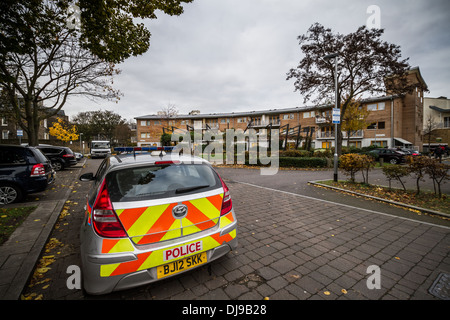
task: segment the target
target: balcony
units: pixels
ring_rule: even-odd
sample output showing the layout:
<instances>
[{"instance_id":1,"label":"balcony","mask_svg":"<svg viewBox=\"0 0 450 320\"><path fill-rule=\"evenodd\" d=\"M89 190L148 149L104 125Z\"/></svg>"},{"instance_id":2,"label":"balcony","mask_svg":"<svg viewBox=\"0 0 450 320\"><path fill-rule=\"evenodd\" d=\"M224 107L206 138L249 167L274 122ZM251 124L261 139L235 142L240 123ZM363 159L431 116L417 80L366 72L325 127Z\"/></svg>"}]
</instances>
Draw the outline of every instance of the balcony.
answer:
<instances>
[{"instance_id":1,"label":"balcony","mask_svg":"<svg viewBox=\"0 0 450 320\"><path fill-rule=\"evenodd\" d=\"M323 124L330 123L329 119L326 117L320 116L316 116L315 119L315 123L318 124Z\"/></svg>"},{"instance_id":2,"label":"balcony","mask_svg":"<svg viewBox=\"0 0 450 320\"><path fill-rule=\"evenodd\" d=\"M359 139L364 138L364 131L362 130L358 130L356 131L351 133L350 135L350 139ZM342 132L343 138L344 139L348 139L348 137L347 132Z\"/></svg>"},{"instance_id":3,"label":"balcony","mask_svg":"<svg viewBox=\"0 0 450 320\"><path fill-rule=\"evenodd\" d=\"M250 127L253 128L264 128L270 125L272 125L272 127L279 127L280 125L280 120L271 121L267 121L267 120L265 121L252 121Z\"/></svg>"},{"instance_id":4,"label":"balcony","mask_svg":"<svg viewBox=\"0 0 450 320\"><path fill-rule=\"evenodd\" d=\"M323 131L320 131L316 132L316 139L334 139L334 131L327 131L321 132ZM362 130L358 130L350 135L350 139L360 139L364 138L364 131ZM347 132L342 132L343 139L348 139L348 137Z\"/></svg>"}]
</instances>

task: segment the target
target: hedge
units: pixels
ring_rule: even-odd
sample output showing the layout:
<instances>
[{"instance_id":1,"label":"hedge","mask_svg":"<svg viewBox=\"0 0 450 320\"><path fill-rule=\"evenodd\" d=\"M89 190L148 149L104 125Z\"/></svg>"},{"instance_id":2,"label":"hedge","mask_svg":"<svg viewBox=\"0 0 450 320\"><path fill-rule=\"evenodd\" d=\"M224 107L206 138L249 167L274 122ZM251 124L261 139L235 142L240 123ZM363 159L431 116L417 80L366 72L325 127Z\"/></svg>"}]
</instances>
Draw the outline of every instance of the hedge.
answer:
<instances>
[{"instance_id":1,"label":"hedge","mask_svg":"<svg viewBox=\"0 0 450 320\"><path fill-rule=\"evenodd\" d=\"M279 157L279 167L284 167L307 168L324 168L328 167L326 158L312 157ZM262 165L260 161L260 159L258 159L258 164L256 165ZM246 165L253 165L248 163L248 160L246 160ZM252 164L255 165L257 164Z\"/></svg>"}]
</instances>

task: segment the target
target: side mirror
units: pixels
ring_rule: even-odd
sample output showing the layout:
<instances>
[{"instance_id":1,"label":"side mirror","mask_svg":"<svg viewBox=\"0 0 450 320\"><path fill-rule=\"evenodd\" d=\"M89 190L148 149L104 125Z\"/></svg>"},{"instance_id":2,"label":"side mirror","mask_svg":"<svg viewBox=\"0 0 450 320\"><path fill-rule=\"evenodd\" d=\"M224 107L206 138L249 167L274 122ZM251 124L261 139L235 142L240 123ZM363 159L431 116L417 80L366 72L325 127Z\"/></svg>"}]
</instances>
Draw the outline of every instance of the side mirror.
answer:
<instances>
[{"instance_id":1,"label":"side mirror","mask_svg":"<svg viewBox=\"0 0 450 320\"><path fill-rule=\"evenodd\" d=\"M86 174L81 175L79 179L79 180L84 181L90 181L95 180L94 174L92 173L84 173Z\"/></svg>"}]
</instances>

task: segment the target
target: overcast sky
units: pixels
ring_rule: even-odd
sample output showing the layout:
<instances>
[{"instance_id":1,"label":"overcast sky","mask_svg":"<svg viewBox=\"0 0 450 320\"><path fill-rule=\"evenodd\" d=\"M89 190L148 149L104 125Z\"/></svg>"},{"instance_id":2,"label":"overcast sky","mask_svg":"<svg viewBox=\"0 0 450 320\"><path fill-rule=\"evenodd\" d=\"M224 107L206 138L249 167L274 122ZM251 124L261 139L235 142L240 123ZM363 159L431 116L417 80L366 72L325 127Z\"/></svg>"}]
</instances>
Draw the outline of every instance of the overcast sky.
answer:
<instances>
[{"instance_id":1,"label":"overcast sky","mask_svg":"<svg viewBox=\"0 0 450 320\"><path fill-rule=\"evenodd\" d=\"M194 0L191 4L184 4L184 13L180 16L169 16L159 13L158 19L144 21L151 33L150 48L144 55L130 58L118 66L122 71L114 80L114 86L124 94L118 103L102 100L94 102L86 99L71 98L62 109L71 117L82 111L99 110L111 110L128 119L149 114L154 114L170 104L175 106L182 115L194 109L207 113L245 111L304 106L303 98L298 92L294 92L294 80L286 81L286 74L290 68L296 67L303 56L297 38L300 34L304 34L313 23L318 22L336 32L344 34L356 31L359 26L365 25L371 14L366 11L371 4L380 7L380 26L385 30L383 40L400 45L402 50L402 57L409 57L411 66L419 66L430 91L425 97L450 96L450 0L397 0L383 1L347 0L343 1L323 0Z\"/></svg>"}]
</instances>

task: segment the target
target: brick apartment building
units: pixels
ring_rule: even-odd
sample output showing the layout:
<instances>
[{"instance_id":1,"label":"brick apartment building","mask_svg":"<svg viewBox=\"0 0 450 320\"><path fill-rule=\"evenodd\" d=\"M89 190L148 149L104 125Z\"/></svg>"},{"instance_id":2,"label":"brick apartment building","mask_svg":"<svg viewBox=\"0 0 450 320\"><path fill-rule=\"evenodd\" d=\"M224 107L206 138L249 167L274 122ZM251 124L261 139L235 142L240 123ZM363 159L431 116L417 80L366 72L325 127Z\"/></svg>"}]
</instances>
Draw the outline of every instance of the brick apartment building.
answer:
<instances>
[{"instance_id":1,"label":"brick apartment building","mask_svg":"<svg viewBox=\"0 0 450 320\"><path fill-rule=\"evenodd\" d=\"M269 129L279 129L280 137L284 142L282 148L287 143L292 146L301 146L311 136L313 148L329 148L334 146L334 126L331 120L332 105L301 107L226 113L202 114L198 111L193 111L188 114L175 116L164 120L161 115L155 114L136 117L137 125L137 146L160 146L160 136L165 132L170 133L174 130L207 129L218 130L223 133L227 129L240 129L244 130L251 128L259 132ZM422 150L423 110L423 92L428 89L418 67L410 69L409 81L417 85L413 92L401 96L395 95L390 95L362 100L362 104L371 111L366 121L371 124L365 129L354 132L347 140L347 134L343 133L343 145L362 147L373 145L384 147L393 147L400 146Z\"/></svg>"},{"instance_id":2,"label":"brick apartment building","mask_svg":"<svg viewBox=\"0 0 450 320\"><path fill-rule=\"evenodd\" d=\"M424 98L424 136L423 140L424 145L424 149L428 149L429 143L431 148L440 145L450 145L450 100L446 97L442 96L437 98Z\"/></svg>"}]
</instances>

